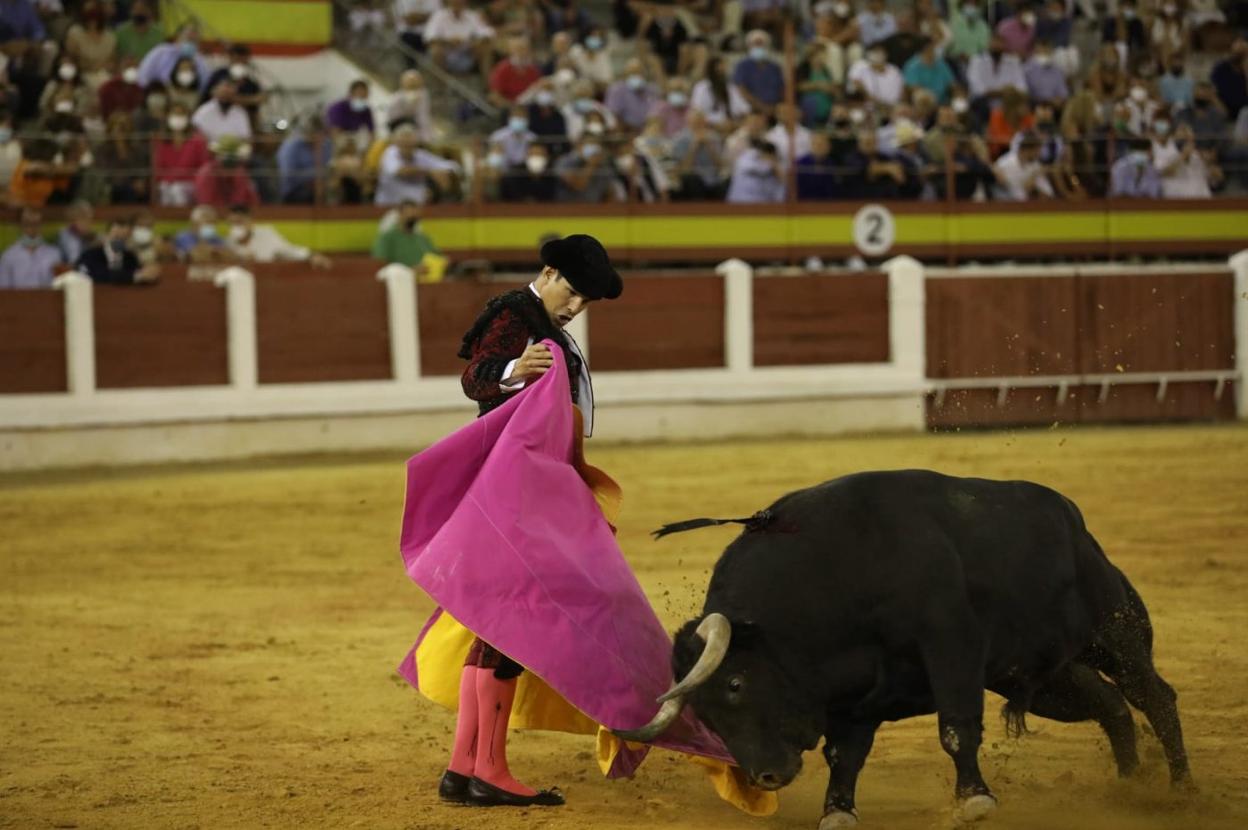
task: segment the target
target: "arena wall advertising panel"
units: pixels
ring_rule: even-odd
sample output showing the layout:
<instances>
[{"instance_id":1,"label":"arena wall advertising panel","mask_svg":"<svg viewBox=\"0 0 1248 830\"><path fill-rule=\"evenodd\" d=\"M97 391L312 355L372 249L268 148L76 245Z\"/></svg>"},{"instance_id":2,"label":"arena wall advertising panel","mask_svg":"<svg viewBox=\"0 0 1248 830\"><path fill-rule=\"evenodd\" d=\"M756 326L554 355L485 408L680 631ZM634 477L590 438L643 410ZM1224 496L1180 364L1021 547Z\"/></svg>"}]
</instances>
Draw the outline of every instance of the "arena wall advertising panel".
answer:
<instances>
[{"instance_id":1,"label":"arena wall advertising panel","mask_svg":"<svg viewBox=\"0 0 1248 830\"><path fill-rule=\"evenodd\" d=\"M864 274L827 274L792 276L757 277L753 284L754 366L783 366L887 362L890 356L889 331L888 280L882 273Z\"/></svg>"},{"instance_id":2,"label":"arena wall advertising panel","mask_svg":"<svg viewBox=\"0 0 1248 830\"><path fill-rule=\"evenodd\" d=\"M589 313L589 347L591 364L596 371L633 371L723 367L725 363L724 281L710 273L702 275L625 275L625 290L618 299L593 304Z\"/></svg>"}]
</instances>

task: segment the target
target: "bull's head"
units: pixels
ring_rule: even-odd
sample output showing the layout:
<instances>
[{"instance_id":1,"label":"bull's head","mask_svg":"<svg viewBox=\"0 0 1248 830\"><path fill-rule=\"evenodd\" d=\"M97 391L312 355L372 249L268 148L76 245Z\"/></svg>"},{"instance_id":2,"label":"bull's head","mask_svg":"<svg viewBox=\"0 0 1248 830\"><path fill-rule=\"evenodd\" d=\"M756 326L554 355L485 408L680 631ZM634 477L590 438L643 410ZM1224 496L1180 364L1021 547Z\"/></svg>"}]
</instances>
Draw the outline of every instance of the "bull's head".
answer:
<instances>
[{"instance_id":1,"label":"bull's head","mask_svg":"<svg viewBox=\"0 0 1248 830\"><path fill-rule=\"evenodd\" d=\"M730 753L756 787L776 790L790 783L801 770L803 749L813 748L821 735L812 709L803 702L765 646L764 635L753 623L732 623L723 614L711 613L701 621L689 621L676 635L673 656L673 674L679 681L658 700L663 704L651 723L637 730L615 732L624 739L645 742L654 740L676 720L685 704L691 706L699 718L722 738Z\"/></svg>"}]
</instances>

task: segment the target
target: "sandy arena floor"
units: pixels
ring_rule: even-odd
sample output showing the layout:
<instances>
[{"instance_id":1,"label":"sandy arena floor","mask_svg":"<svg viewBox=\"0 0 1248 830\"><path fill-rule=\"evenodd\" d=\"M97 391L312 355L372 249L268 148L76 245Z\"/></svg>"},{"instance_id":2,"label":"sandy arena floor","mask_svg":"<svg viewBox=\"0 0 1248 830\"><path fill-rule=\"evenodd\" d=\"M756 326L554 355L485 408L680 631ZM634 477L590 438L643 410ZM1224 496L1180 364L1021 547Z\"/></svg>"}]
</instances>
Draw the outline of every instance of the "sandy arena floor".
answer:
<instances>
[{"instance_id":1,"label":"sandy arena floor","mask_svg":"<svg viewBox=\"0 0 1248 830\"><path fill-rule=\"evenodd\" d=\"M443 807L434 796L454 719L401 683L393 671L431 607L401 570L396 544L402 489L402 457L0 477L0 826L20 828L173 827L558 828L815 828L827 770L815 754L773 818L751 819L716 799L699 770L670 756L653 755L633 782L606 782L592 763L590 738L530 733L513 739L513 766L523 779L565 789L569 807L523 813ZM1177 689L1199 795L1182 799L1169 794L1156 741L1143 738L1144 774L1130 784L1116 781L1106 742L1093 724L1066 726L1032 717L1033 735L1006 741L991 698L982 766L1003 804L986 828L1238 829L1248 827L1248 430L1238 426L996 433L707 445L591 448L591 458L621 480L628 500L620 540L669 627L696 613L709 568L734 531L718 528L654 543L645 534L663 522L701 515L746 515L788 490L863 468L928 467L952 473L1031 479L1057 487L1080 504L1094 533L1139 588L1155 618L1159 669ZM939 748L932 718L885 726L861 780L859 803L864 828L940 828L949 817L952 766Z\"/></svg>"}]
</instances>

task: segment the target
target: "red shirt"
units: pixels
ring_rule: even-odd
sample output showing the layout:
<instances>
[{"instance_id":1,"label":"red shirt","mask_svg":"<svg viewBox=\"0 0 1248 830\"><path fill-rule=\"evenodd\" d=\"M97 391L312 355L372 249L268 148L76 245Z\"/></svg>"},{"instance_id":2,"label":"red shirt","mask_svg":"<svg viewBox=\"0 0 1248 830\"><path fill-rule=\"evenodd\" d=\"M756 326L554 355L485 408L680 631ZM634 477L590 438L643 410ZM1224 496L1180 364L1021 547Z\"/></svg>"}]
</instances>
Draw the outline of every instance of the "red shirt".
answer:
<instances>
[{"instance_id":1,"label":"red shirt","mask_svg":"<svg viewBox=\"0 0 1248 830\"><path fill-rule=\"evenodd\" d=\"M144 90L136 84L131 84L118 77L114 77L101 85L98 91L101 115L106 120L114 111L133 112L142 106L144 98Z\"/></svg>"},{"instance_id":2,"label":"red shirt","mask_svg":"<svg viewBox=\"0 0 1248 830\"><path fill-rule=\"evenodd\" d=\"M158 182L169 182L192 181L202 166L213 159L202 136L197 133L178 145L169 139L159 139L154 142L153 151L153 171Z\"/></svg>"},{"instance_id":3,"label":"red shirt","mask_svg":"<svg viewBox=\"0 0 1248 830\"><path fill-rule=\"evenodd\" d=\"M495 66L490 75L489 84L490 89L498 93L510 101L514 101L526 90L541 77L539 68L535 64L530 63L522 67L515 67L509 59L504 59Z\"/></svg>"},{"instance_id":4,"label":"red shirt","mask_svg":"<svg viewBox=\"0 0 1248 830\"><path fill-rule=\"evenodd\" d=\"M244 167L227 168L221 165L214 159L201 167L195 177L194 191L196 204L209 204L219 209L227 209L233 205L242 204L253 207L259 203L258 193L253 182Z\"/></svg>"}]
</instances>

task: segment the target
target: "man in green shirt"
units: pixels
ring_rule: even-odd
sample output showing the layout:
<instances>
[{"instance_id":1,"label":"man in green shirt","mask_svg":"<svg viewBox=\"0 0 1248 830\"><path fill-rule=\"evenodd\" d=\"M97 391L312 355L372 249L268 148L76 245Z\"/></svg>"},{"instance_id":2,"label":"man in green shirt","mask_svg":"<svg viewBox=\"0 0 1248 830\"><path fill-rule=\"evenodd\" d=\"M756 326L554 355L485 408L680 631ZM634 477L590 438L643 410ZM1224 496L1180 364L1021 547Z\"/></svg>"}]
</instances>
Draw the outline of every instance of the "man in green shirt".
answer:
<instances>
[{"instance_id":1,"label":"man in green shirt","mask_svg":"<svg viewBox=\"0 0 1248 830\"><path fill-rule=\"evenodd\" d=\"M438 250L432 240L418 228L423 208L414 201L408 200L400 203L398 220L395 225L379 235L373 245L372 256L388 264L399 263L420 271L423 259L427 253L437 254Z\"/></svg>"},{"instance_id":2,"label":"man in green shirt","mask_svg":"<svg viewBox=\"0 0 1248 830\"><path fill-rule=\"evenodd\" d=\"M138 0L131 8L130 19L115 30L118 57L123 59L128 57L132 58L139 63L147 53L165 40L164 30L153 22L151 8L142 0Z\"/></svg>"},{"instance_id":3,"label":"man in green shirt","mask_svg":"<svg viewBox=\"0 0 1248 830\"><path fill-rule=\"evenodd\" d=\"M949 19L952 41L947 50L947 55L961 61L967 61L973 56L987 51L991 31L983 15L983 6L976 0L955 0L950 3Z\"/></svg>"}]
</instances>

